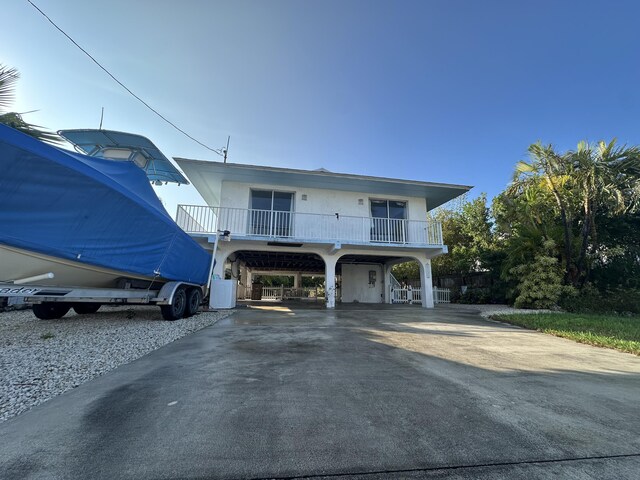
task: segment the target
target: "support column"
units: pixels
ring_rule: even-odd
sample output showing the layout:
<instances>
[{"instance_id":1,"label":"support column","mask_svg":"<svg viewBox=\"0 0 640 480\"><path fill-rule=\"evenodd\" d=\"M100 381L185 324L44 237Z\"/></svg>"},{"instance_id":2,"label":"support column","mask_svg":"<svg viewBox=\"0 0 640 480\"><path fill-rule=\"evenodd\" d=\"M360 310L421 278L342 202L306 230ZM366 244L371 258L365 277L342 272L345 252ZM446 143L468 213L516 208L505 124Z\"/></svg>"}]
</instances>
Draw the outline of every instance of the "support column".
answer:
<instances>
[{"instance_id":1,"label":"support column","mask_svg":"<svg viewBox=\"0 0 640 480\"><path fill-rule=\"evenodd\" d=\"M294 275L294 288L297 289L302 287L302 272L296 272Z\"/></svg>"},{"instance_id":2,"label":"support column","mask_svg":"<svg viewBox=\"0 0 640 480\"><path fill-rule=\"evenodd\" d=\"M329 310L335 308L336 292L335 271L338 257L334 256L322 256L325 263L325 288L326 306Z\"/></svg>"},{"instance_id":3,"label":"support column","mask_svg":"<svg viewBox=\"0 0 640 480\"><path fill-rule=\"evenodd\" d=\"M247 286L247 268L245 262L241 262L239 268L239 283L237 293L237 299L244 300L246 296Z\"/></svg>"},{"instance_id":4,"label":"support column","mask_svg":"<svg viewBox=\"0 0 640 480\"><path fill-rule=\"evenodd\" d=\"M431 270L431 259L419 260L420 269L421 285L422 307L425 308L434 308L433 295L432 277Z\"/></svg>"},{"instance_id":5,"label":"support column","mask_svg":"<svg viewBox=\"0 0 640 480\"><path fill-rule=\"evenodd\" d=\"M384 290L384 303L391 304L391 297L390 293L392 268L393 264L387 263L383 265Z\"/></svg>"}]
</instances>

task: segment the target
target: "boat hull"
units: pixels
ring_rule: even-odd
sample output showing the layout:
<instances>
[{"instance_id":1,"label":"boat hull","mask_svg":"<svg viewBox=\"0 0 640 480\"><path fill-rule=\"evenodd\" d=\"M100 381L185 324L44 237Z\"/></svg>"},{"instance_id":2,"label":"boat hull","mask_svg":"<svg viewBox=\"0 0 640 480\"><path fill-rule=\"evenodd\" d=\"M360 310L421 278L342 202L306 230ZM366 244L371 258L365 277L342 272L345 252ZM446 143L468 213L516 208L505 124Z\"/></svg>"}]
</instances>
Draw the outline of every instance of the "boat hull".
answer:
<instances>
[{"instance_id":1,"label":"boat hull","mask_svg":"<svg viewBox=\"0 0 640 480\"><path fill-rule=\"evenodd\" d=\"M38 280L35 284L47 286L63 286L105 288L117 288L120 280L124 278L146 281L153 280L154 278L135 275L129 273L86 264L4 245L0 245L0 283L13 281L45 274L52 273L55 277ZM164 282L167 280L155 278L156 281Z\"/></svg>"}]
</instances>

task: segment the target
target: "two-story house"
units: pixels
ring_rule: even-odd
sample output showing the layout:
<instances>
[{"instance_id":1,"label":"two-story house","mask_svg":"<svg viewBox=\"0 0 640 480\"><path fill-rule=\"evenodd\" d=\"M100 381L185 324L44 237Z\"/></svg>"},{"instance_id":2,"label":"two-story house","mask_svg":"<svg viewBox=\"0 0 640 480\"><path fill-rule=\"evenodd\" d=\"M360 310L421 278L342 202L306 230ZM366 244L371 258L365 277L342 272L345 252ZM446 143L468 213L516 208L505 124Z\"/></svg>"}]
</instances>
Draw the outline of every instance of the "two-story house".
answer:
<instances>
[{"instance_id":1,"label":"two-story house","mask_svg":"<svg viewBox=\"0 0 640 480\"><path fill-rule=\"evenodd\" d=\"M394 264L414 259L420 264L421 280L420 298L424 308L433 307L431 268L431 259L448 251L443 243L441 225L427 220L428 211L468 191L472 187L466 186L336 173L322 169L314 171L194 160L175 158L177 162L206 202L207 206L179 205L176 218L177 223L207 248L213 249L217 231L230 231L231 242L219 242L216 250L214 274L224 278L225 268L229 268L243 290L250 287L252 275L269 272L293 275L297 285L302 274L324 274L326 307L334 309L337 293L341 302L390 303L391 268Z\"/></svg>"}]
</instances>

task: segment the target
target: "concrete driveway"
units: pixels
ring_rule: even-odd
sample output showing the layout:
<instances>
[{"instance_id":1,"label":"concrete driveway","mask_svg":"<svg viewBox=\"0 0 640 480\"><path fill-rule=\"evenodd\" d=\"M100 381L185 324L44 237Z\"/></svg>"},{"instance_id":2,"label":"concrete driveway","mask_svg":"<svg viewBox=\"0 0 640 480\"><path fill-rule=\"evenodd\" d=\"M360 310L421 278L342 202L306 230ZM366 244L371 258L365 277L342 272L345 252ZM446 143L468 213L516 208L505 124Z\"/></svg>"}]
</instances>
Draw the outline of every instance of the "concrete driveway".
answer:
<instances>
[{"instance_id":1,"label":"concrete driveway","mask_svg":"<svg viewBox=\"0 0 640 480\"><path fill-rule=\"evenodd\" d=\"M238 310L233 316L171 344L0 425L0 478L141 479L205 478L246 479L289 478L447 478L638 478L640 467L640 358L483 320L474 311L445 305L430 311L404 306L359 307L334 311L279 308Z\"/></svg>"}]
</instances>

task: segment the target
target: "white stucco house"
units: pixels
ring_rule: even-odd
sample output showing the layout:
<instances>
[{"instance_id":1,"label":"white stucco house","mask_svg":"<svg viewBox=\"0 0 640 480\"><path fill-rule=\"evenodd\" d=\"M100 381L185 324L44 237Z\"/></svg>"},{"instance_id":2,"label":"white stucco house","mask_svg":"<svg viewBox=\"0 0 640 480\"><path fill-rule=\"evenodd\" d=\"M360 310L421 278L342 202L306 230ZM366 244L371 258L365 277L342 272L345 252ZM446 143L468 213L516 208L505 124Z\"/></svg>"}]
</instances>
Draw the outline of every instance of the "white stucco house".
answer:
<instances>
[{"instance_id":1,"label":"white stucco house","mask_svg":"<svg viewBox=\"0 0 640 480\"><path fill-rule=\"evenodd\" d=\"M415 292L425 308L433 307L431 268L431 259L448 251L443 243L441 225L428 221L428 211L468 191L471 187L467 186L336 173L323 170L303 170L194 160L175 158L177 162L208 205L178 205L176 222L206 248L213 250L218 230L230 232L231 241L218 242L215 257L214 277L223 278L226 270L231 272L238 285L238 298L249 298L253 277L263 274L292 275L295 281L294 287L300 287L302 275L324 275L326 308L335 308L336 302L391 303L392 265L414 259L420 264L421 291Z\"/></svg>"}]
</instances>

